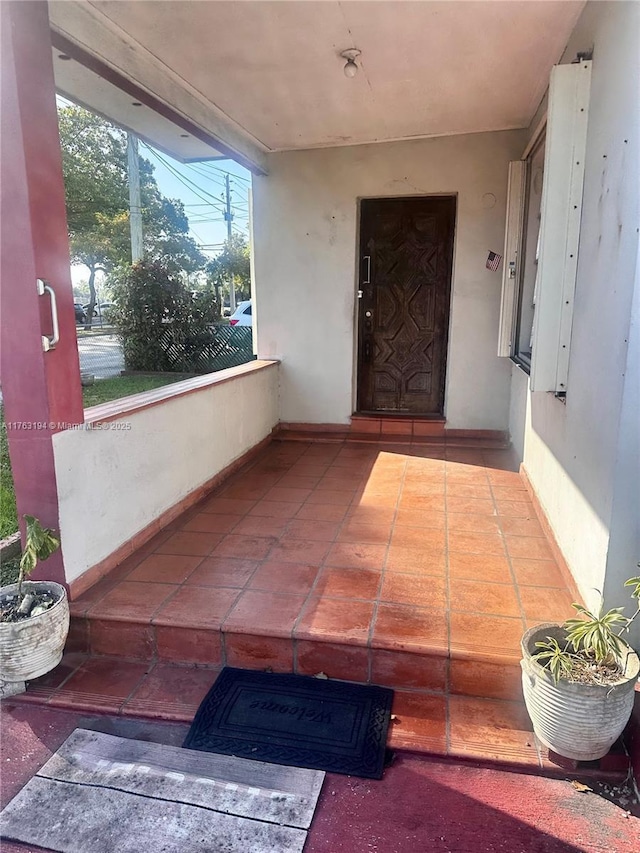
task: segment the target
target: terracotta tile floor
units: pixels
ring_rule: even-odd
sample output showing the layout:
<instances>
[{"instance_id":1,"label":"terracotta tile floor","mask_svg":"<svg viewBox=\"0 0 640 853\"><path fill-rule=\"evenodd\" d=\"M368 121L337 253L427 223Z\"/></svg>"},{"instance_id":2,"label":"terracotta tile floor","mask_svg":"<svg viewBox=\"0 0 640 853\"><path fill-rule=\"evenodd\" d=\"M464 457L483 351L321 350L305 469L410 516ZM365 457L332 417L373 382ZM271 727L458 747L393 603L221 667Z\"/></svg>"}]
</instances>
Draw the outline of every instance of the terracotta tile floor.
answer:
<instances>
[{"instance_id":1,"label":"terracotta tile floor","mask_svg":"<svg viewBox=\"0 0 640 853\"><path fill-rule=\"evenodd\" d=\"M571 599L509 451L478 440L465 447L413 444L274 441L259 458L178 519L73 604L72 650L92 656L70 655L62 672L34 683L24 700L174 719L190 719L221 665L267 668L384 684L396 688L396 715L391 744L426 751L541 766L547 758L537 749L521 699L518 640L530 621L557 620L572 614Z\"/></svg>"}]
</instances>

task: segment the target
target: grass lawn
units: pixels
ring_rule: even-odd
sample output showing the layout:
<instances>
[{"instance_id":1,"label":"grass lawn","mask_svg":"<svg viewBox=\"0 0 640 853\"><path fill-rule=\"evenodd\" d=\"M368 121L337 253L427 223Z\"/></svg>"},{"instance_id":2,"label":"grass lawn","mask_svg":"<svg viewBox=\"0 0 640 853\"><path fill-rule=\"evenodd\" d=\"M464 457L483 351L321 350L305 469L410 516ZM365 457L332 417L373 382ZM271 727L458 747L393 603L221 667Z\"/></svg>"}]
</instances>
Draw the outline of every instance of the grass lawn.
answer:
<instances>
[{"instance_id":1,"label":"grass lawn","mask_svg":"<svg viewBox=\"0 0 640 853\"><path fill-rule=\"evenodd\" d=\"M0 586L4 586L18 582L19 566L20 557L18 556L8 560L4 560L0 566Z\"/></svg>"},{"instance_id":2,"label":"grass lawn","mask_svg":"<svg viewBox=\"0 0 640 853\"><path fill-rule=\"evenodd\" d=\"M120 376L96 380L94 384L83 388L83 400L85 408L134 394L164 386L191 377L191 375L180 374L170 375L150 375Z\"/></svg>"}]
</instances>

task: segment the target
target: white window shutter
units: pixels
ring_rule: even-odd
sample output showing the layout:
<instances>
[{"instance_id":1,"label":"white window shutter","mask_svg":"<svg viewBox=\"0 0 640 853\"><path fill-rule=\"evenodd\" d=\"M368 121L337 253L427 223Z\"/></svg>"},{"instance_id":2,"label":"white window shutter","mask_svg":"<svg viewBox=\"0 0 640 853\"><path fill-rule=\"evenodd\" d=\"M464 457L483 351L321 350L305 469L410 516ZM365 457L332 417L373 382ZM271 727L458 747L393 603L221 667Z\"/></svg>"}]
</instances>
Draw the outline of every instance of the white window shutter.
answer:
<instances>
[{"instance_id":1,"label":"white window shutter","mask_svg":"<svg viewBox=\"0 0 640 853\"><path fill-rule=\"evenodd\" d=\"M498 356L507 357L513 355L513 337L515 333L518 287L520 276L520 249L522 240L527 164L523 159L509 163L503 271L498 344Z\"/></svg>"},{"instance_id":2,"label":"white window shutter","mask_svg":"<svg viewBox=\"0 0 640 853\"><path fill-rule=\"evenodd\" d=\"M582 203L591 71L591 60L574 64L554 66L550 83L540 233L540 244L531 372L531 390L566 393Z\"/></svg>"}]
</instances>

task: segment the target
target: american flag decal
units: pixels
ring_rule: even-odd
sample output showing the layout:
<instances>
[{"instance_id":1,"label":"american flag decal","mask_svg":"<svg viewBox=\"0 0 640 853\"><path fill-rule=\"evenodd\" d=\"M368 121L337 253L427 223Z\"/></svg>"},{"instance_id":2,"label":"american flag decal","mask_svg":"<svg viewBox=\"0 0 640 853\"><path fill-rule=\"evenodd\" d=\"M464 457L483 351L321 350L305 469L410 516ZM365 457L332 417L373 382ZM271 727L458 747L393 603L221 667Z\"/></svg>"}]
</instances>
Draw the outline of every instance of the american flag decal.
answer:
<instances>
[{"instance_id":1,"label":"american flag decal","mask_svg":"<svg viewBox=\"0 0 640 853\"><path fill-rule=\"evenodd\" d=\"M486 264L486 268L492 271L496 271L498 268L502 260L502 255L489 251L489 252Z\"/></svg>"}]
</instances>

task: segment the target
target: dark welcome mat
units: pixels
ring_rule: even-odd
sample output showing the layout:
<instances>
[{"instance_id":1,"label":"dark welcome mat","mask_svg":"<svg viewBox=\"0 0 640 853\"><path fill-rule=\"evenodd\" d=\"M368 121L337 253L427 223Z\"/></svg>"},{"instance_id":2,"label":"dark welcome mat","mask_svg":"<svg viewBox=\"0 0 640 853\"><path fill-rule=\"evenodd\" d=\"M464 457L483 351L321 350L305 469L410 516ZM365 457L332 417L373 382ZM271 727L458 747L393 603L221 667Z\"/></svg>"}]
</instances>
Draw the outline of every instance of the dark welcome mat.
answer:
<instances>
[{"instance_id":1,"label":"dark welcome mat","mask_svg":"<svg viewBox=\"0 0 640 853\"><path fill-rule=\"evenodd\" d=\"M226 667L221 673L199 708L183 745L187 748L248 758L271 763L310 768L380 780L383 773L387 732L390 719L393 691L387 688L295 675L265 673Z\"/></svg>"}]
</instances>

